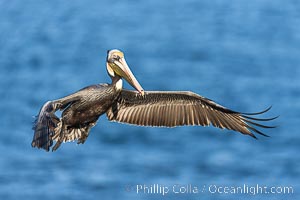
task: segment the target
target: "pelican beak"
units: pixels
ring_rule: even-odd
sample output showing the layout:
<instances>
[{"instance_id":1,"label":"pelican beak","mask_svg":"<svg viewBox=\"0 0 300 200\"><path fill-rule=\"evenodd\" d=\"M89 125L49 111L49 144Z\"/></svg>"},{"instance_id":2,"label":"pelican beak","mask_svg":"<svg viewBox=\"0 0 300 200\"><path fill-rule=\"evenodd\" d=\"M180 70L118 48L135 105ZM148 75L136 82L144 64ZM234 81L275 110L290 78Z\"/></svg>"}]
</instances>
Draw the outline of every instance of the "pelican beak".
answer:
<instances>
[{"instance_id":1,"label":"pelican beak","mask_svg":"<svg viewBox=\"0 0 300 200\"><path fill-rule=\"evenodd\" d=\"M124 57L122 57L118 60L115 60L115 59L108 61L108 65L109 63L112 69L113 69L116 74L123 78L133 87L142 95L144 95L144 91L143 89L131 71Z\"/></svg>"}]
</instances>

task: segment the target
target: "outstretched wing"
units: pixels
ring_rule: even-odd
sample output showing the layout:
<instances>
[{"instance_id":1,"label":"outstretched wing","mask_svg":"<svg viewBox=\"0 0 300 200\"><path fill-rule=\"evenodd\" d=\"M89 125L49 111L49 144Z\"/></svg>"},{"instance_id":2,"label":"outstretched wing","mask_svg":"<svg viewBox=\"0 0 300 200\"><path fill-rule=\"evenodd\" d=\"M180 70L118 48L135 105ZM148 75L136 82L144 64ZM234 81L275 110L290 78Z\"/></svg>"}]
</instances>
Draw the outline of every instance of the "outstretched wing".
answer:
<instances>
[{"instance_id":1,"label":"outstretched wing","mask_svg":"<svg viewBox=\"0 0 300 200\"><path fill-rule=\"evenodd\" d=\"M42 148L46 150L47 151L49 151L49 148L52 146L53 142L52 138L55 134L55 129L60 121L60 119L55 115L55 111L57 110L56 106L53 102L49 101L44 104L35 120L33 127L34 133L33 139L32 144L31 142L32 147Z\"/></svg>"},{"instance_id":2,"label":"outstretched wing","mask_svg":"<svg viewBox=\"0 0 300 200\"><path fill-rule=\"evenodd\" d=\"M80 107L85 103L86 99L92 98L94 94L99 92L103 87L108 85L106 84L99 84L97 85L92 85L84 88L72 94L62 98L55 100L46 102L41 109L35 121L33 126L34 134L32 144L33 147L42 148L48 151L53 144L53 142L56 142L52 149L53 152L59 147L62 142L67 142L77 140L77 144L84 143L87 138L89 134L90 129L95 125L98 118L95 115L93 119L75 123L77 124L66 124L65 119L69 117L73 117L72 111L76 110ZM54 113L59 110L63 111L62 118L58 118Z\"/></svg>"},{"instance_id":3,"label":"outstretched wing","mask_svg":"<svg viewBox=\"0 0 300 200\"><path fill-rule=\"evenodd\" d=\"M32 147L43 148L48 152L54 141L56 141L55 147L51 150L56 150L62 142L72 141L77 139L79 143L83 143L86 138L87 138L90 127L89 125L76 128L67 129L63 126L63 122L61 118L58 118L54 113L59 110L64 110L71 106L76 102L80 100L80 95L86 91L93 88L95 86L90 86L68 96L55 100L46 102L41 109L35 121L33 126L34 134L32 144L31 142Z\"/></svg>"},{"instance_id":4,"label":"outstretched wing","mask_svg":"<svg viewBox=\"0 0 300 200\"><path fill-rule=\"evenodd\" d=\"M62 142L68 142L77 140L77 144L84 143L87 138L89 134L90 129L96 124L96 120L95 122L86 123L77 127L71 127L65 126L63 120L55 115L55 112L60 109L61 110L66 109L68 106L71 107L73 102L64 103L63 99L58 99L60 100L46 102L41 109L35 121L33 126L34 134L32 143L32 147L42 148L48 151L53 144L54 140L56 142L51 151L54 151L58 149Z\"/></svg>"},{"instance_id":5,"label":"outstretched wing","mask_svg":"<svg viewBox=\"0 0 300 200\"><path fill-rule=\"evenodd\" d=\"M219 128L233 130L257 138L252 132L267 136L254 127L269 128L275 128L257 123L257 121L269 121L277 118L262 119L251 117L251 115L258 115L267 112L270 108L264 111L257 113L242 113L233 111L222 106L216 103L211 100L191 92L175 92L161 91L163 92L153 91L145 92L145 95L143 96L134 91L122 90L122 91L118 99L107 112L107 116L109 120L143 126L148 126L171 127L187 125L200 125L205 126L212 125Z\"/></svg>"}]
</instances>

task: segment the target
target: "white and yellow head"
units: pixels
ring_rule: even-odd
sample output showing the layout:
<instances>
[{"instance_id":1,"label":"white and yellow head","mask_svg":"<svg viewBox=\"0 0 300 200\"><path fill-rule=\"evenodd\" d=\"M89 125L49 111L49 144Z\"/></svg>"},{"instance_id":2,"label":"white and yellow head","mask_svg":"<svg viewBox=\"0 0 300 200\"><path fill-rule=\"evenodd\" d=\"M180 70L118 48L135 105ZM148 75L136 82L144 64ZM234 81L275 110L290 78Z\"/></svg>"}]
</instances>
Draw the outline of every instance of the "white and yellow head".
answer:
<instances>
[{"instance_id":1,"label":"white and yellow head","mask_svg":"<svg viewBox=\"0 0 300 200\"><path fill-rule=\"evenodd\" d=\"M110 49L107 53L107 56L106 65L108 73L111 77L113 79L117 77L123 78L141 94L143 95L144 94L144 90L134 76L126 62L125 57L124 59L124 54L122 51L115 49L111 50Z\"/></svg>"}]
</instances>

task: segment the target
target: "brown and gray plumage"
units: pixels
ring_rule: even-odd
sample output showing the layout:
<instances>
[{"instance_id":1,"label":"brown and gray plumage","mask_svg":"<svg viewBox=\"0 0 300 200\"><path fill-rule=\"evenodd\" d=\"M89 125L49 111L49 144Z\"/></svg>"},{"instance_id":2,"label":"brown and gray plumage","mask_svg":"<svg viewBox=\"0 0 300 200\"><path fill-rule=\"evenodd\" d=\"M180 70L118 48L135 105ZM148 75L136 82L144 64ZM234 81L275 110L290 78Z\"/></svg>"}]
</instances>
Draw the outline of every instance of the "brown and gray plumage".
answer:
<instances>
[{"instance_id":1,"label":"brown and gray plumage","mask_svg":"<svg viewBox=\"0 0 300 200\"><path fill-rule=\"evenodd\" d=\"M271 107L259 113L242 113L233 111L215 103L211 100L191 92L178 92L172 91L168 92L160 91L146 91L144 96L140 95L133 91L126 90L122 90L121 94L107 112L108 119L114 121L143 126L172 127L187 125L196 125L207 126L212 125L219 128L237 131L255 138L256 137L251 131L267 136L255 128L254 126L265 128L273 128L275 127L259 124L254 121L269 121L277 118L267 118L263 119L250 117L253 115L258 115L267 112Z\"/></svg>"},{"instance_id":2,"label":"brown and gray plumage","mask_svg":"<svg viewBox=\"0 0 300 200\"><path fill-rule=\"evenodd\" d=\"M84 143L88 136L90 130L96 123L98 119L102 114L106 113L109 120L119 122L144 126L171 127L187 125L198 125L205 126L212 125L219 128L233 130L256 138L255 133L267 136L256 128L275 128L273 127L260 124L259 121L269 121L277 118L257 118L252 116L266 113L270 108L258 113L242 113L233 111L215 103L216 102L191 92L157 91L144 91L130 70L124 58L124 54L118 50L110 50L107 56L107 70L112 80L112 84L103 84L93 85L82 89L75 93L60 99L45 103L36 119L34 127L34 135L32 143L32 147L42 148L48 151L55 141L56 142L52 149L54 151L64 142L73 141L77 140L77 143ZM122 77L138 91L139 92L126 90L122 89ZM54 113L58 110L63 110L61 118L57 117Z\"/></svg>"}]
</instances>

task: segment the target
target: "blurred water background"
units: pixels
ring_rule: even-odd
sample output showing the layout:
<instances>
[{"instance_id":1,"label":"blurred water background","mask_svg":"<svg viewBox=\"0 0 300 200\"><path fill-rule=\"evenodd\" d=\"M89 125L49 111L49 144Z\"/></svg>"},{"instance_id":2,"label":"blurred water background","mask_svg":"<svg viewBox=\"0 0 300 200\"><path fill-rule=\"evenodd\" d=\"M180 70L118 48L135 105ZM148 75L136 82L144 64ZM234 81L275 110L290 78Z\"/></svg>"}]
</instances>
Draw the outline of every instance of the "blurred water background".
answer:
<instances>
[{"instance_id":1,"label":"blurred water background","mask_svg":"<svg viewBox=\"0 0 300 200\"><path fill-rule=\"evenodd\" d=\"M75 0L71 1L0 0L0 127L0 198L8 200L17 199L124 199L259 199L299 199L300 182L299 130L300 92L300 1L261 0L243 1L196 0L148 1ZM260 137L256 140L231 131L199 127L188 127L168 129L137 127L108 122L105 116L101 117L84 146L73 143L63 144L57 152L51 153L31 148L33 118L46 101L64 96L91 84L111 82L105 70L106 50L116 48L124 51L127 62L145 90L190 90L212 99L232 109L245 112L256 112L273 105L271 111L264 117L281 116L269 125L279 125L279 128L265 131L271 138ZM226 186L244 186L293 186L293 194L213 194L207 190L211 185ZM170 187L176 184L183 186L189 184L199 189L198 194L159 194L137 193L136 188L139 184L150 186L154 184ZM126 83L125 88L132 88Z\"/></svg>"}]
</instances>

